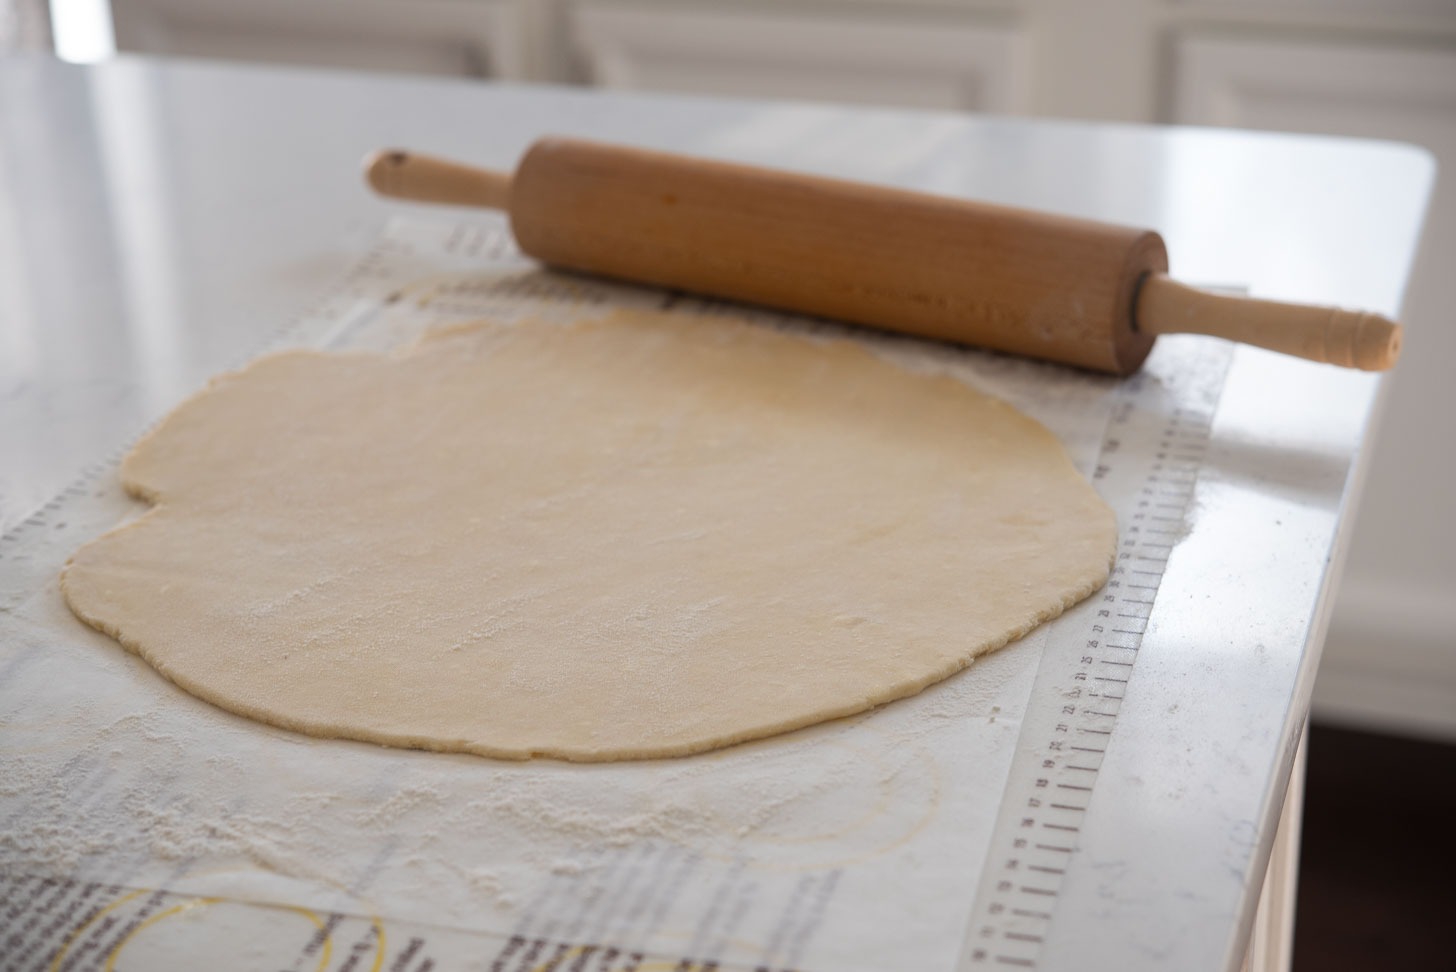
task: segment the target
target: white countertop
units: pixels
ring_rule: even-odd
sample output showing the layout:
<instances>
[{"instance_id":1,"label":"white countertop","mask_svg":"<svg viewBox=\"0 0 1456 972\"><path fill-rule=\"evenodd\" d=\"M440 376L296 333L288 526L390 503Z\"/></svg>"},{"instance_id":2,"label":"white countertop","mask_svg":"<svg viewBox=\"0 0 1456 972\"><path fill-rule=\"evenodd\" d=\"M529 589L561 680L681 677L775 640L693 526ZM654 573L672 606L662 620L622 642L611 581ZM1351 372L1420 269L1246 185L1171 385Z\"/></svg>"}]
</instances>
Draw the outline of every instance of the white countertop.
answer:
<instances>
[{"instance_id":1,"label":"white countertop","mask_svg":"<svg viewBox=\"0 0 1456 972\"><path fill-rule=\"evenodd\" d=\"M572 90L133 60L82 69L40 59L0 62L0 529L10 528L216 372L242 362L352 263L391 206L369 197L356 173L366 151L393 144L505 168L541 133L575 134L1022 205L1158 229L1167 241L1174 274L1188 282L1245 286L1256 295L1397 312L1434 176L1429 157L1410 147L1319 138L989 119L934 113L619 95ZM1241 956L1299 731L1304 722L1379 380L1243 348L1234 355L1195 497L1197 517L1173 553L1147 629L1158 649L1139 656L1042 958L1043 968L1234 968Z\"/></svg>"}]
</instances>

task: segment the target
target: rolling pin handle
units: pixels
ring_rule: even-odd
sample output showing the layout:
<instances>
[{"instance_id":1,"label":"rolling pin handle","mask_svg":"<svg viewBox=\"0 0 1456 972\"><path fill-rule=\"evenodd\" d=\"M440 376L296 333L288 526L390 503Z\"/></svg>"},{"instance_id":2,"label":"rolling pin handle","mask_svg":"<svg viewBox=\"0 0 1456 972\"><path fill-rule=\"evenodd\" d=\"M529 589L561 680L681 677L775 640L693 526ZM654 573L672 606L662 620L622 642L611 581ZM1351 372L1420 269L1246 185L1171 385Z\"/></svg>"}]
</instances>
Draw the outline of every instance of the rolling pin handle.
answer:
<instances>
[{"instance_id":1,"label":"rolling pin handle","mask_svg":"<svg viewBox=\"0 0 1456 972\"><path fill-rule=\"evenodd\" d=\"M1401 347L1401 325L1377 314L1328 307L1302 305L1205 292L1177 282L1161 274L1152 274L1143 282L1136 298L1136 324L1139 331L1158 334L1195 333L1216 336L1319 362L1370 371L1386 371L1396 363Z\"/></svg>"},{"instance_id":2,"label":"rolling pin handle","mask_svg":"<svg viewBox=\"0 0 1456 972\"><path fill-rule=\"evenodd\" d=\"M397 149L384 149L372 153L365 158L363 165L366 182L380 195L403 200L504 210L509 208L511 181L509 174L468 166L438 158Z\"/></svg>"}]
</instances>

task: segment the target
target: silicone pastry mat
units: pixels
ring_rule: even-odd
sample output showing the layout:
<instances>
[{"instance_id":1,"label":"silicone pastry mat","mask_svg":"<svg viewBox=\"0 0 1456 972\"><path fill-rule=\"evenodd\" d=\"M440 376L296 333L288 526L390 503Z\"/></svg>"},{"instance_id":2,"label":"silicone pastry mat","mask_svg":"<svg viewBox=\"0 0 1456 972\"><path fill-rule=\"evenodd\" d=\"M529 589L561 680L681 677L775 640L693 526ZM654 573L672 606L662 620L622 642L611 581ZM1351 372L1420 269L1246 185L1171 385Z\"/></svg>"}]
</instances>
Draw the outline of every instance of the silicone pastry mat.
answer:
<instances>
[{"instance_id":1,"label":"silicone pastry mat","mask_svg":"<svg viewBox=\"0 0 1456 972\"><path fill-rule=\"evenodd\" d=\"M114 460L98 463L0 546L0 970L197 968L200 956L214 969L380 970L951 969L957 961L1044 640L1041 630L920 694L856 717L695 757L619 764L512 763L309 738L236 718L180 691L112 641L74 620L60 598L55 576L75 547L140 509L118 489ZM753 317L766 325L849 334L910 367L948 372L1012 402L1056 431L1085 475L1092 472L1117 383L1061 368L545 272L519 256L502 224L396 221L387 226L338 288L283 333L273 346L390 349L432 327L487 317L573 318L631 305Z\"/></svg>"}]
</instances>

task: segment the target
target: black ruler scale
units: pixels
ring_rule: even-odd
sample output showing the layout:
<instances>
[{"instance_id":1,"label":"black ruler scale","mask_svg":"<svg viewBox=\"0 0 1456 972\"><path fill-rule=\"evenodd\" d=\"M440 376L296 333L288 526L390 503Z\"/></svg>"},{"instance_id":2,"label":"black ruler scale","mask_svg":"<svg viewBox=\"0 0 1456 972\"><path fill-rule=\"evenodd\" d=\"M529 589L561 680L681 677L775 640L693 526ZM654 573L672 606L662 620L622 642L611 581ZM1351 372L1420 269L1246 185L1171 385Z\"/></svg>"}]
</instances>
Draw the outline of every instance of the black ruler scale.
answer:
<instances>
[{"instance_id":1,"label":"black ruler scale","mask_svg":"<svg viewBox=\"0 0 1456 972\"><path fill-rule=\"evenodd\" d=\"M1123 382L1110 417L1093 476L1095 486L1118 516L1120 543L1106 587L1052 623L1034 683L962 953L961 968L1034 968L1053 922L1064 874L1080 847L1081 826L1092 801L1104 753L1111 744L1125 693L1135 691L1134 672L1139 651L1155 647L1144 643L1144 634L1168 559L1186 529L1198 473L1203 464L1212 418L1227 368L1229 350L1200 342L1200 357L1166 354L1162 344L1143 371Z\"/></svg>"}]
</instances>

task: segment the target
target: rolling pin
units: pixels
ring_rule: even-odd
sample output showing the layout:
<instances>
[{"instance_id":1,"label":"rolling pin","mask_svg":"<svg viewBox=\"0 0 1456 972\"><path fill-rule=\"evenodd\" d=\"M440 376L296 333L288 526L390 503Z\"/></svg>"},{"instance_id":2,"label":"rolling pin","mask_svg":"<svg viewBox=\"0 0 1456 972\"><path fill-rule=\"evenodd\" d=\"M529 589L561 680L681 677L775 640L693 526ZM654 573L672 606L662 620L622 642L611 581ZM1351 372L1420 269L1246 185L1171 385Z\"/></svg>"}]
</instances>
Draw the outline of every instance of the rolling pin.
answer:
<instances>
[{"instance_id":1,"label":"rolling pin","mask_svg":"<svg viewBox=\"0 0 1456 972\"><path fill-rule=\"evenodd\" d=\"M401 199L506 210L520 250L548 265L1004 351L1120 375L1136 371L1161 333L1210 334L1317 361L1368 370L1387 370L1399 355L1400 325L1375 314L1212 294L1168 278L1166 249L1158 233L1002 206L565 138L545 138L529 148L513 176L394 149L377 152L364 161L367 181L380 194Z\"/></svg>"}]
</instances>

